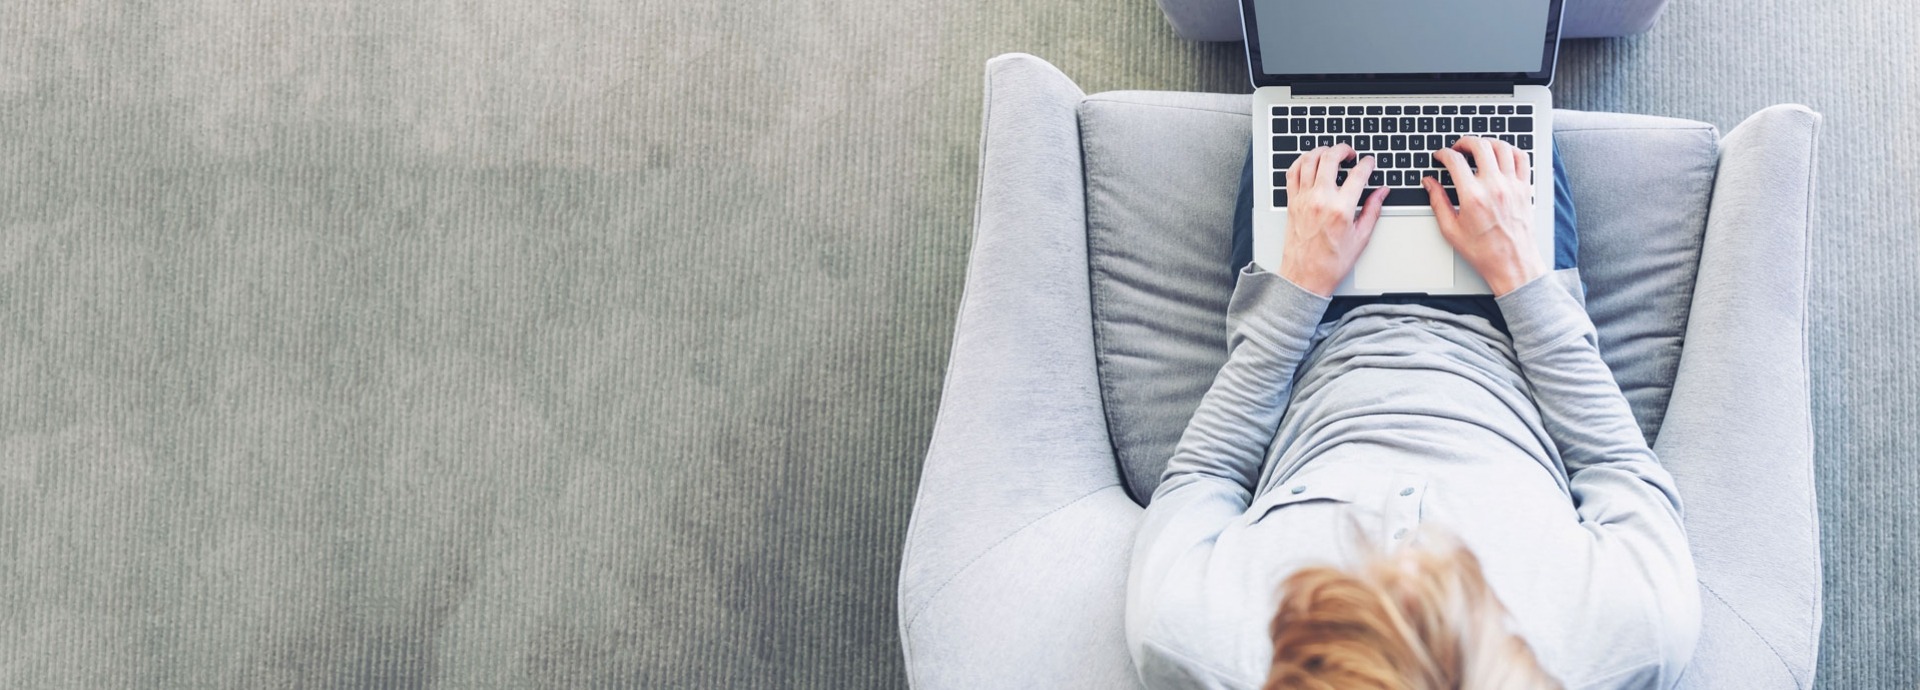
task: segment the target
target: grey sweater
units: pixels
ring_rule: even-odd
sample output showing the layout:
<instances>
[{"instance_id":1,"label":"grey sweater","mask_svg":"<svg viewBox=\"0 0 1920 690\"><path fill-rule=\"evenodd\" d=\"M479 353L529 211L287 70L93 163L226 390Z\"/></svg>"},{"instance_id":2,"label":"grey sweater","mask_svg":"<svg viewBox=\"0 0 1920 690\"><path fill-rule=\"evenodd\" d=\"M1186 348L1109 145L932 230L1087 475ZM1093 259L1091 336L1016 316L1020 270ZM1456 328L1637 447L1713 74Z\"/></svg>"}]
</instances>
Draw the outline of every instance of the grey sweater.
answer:
<instances>
[{"instance_id":1,"label":"grey sweater","mask_svg":"<svg viewBox=\"0 0 1920 690\"><path fill-rule=\"evenodd\" d=\"M1356 309L1334 324L1317 324L1329 301L1251 265L1242 275L1228 310L1230 355L1184 433L1148 508L1133 551L1127 602L1127 639L1140 674L1149 687L1258 688L1270 665L1269 625L1286 575L1310 565L1351 566L1363 557L1359 537L1389 548L1416 536L1419 525L1439 524L1458 535L1478 556L1487 579L1546 669L1570 688L1670 688L1691 657L1699 628L1698 588L1673 481L1649 449L1599 351L1573 269L1550 273L1498 299L1511 340L1482 319L1418 306L1373 305Z\"/></svg>"}]
</instances>

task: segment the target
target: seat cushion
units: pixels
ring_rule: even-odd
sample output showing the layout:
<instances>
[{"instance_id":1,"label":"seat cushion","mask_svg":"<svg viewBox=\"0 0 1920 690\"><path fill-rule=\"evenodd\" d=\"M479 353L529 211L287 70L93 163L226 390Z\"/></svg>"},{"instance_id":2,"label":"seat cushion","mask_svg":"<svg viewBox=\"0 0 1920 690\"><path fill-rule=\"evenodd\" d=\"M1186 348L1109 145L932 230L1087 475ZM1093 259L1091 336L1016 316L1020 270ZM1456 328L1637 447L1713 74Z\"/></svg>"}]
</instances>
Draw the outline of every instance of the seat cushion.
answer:
<instances>
[{"instance_id":1,"label":"seat cushion","mask_svg":"<svg viewBox=\"0 0 1920 690\"><path fill-rule=\"evenodd\" d=\"M1232 290L1231 225L1240 171L1248 151L1250 99L1245 95L1112 91L1086 97L1079 110L1085 180L1089 262L1097 364L1110 435L1131 496L1142 504L1151 494L1187 422L1225 358L1225 309ZM1705 123L1667 118L1558 110L1556 137L1574 197L1588 307L1600 334L1602 357L1614 372L1649 443L1657 436L1677 367L1718 157L1718 132Z\"/></svg>"}]
</instances>

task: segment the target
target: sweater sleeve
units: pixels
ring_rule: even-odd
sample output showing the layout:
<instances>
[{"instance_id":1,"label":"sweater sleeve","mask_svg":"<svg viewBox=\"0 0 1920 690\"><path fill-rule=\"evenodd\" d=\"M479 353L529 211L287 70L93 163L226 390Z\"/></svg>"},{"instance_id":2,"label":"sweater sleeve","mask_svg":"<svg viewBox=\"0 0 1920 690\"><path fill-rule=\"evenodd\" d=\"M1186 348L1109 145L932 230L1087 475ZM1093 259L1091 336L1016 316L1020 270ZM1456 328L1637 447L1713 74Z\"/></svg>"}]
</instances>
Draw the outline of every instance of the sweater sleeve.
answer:
<instances>
[{"instance_id":1,"label":"sweater sleeve","mask_svg":"<svg viewBox=\"0 0 1920 690\"><path fill-rule=\"evenodd\" d=\"M1531 387L1546 429L1564 461L1576 512L1592 539L1592 556L1621 567L1606 572L1641 572L1644 580L1604 583L1621 605L1628 598L1642 607L1665 655L1659 662L1660 687L1670 686L1691 656L1699 625L1698 585L1682 521L1682 505L1671 475L1663 468L1640 433L1627 402L1599 353L1596 329L1574 294L1578 274L1570 268L1537 279L1497 299L1510 330L1522 371Z\"/></svg>"},{"instance_id":2,"label":"sweater sleeve","mask_svg":"<svg viewBox=\"0 0 1920 690\"><path fill-rule=\"evenodd\" d=\"M1188 424L1150 502L1135 541L1129 579L1127 628L1129 643L1140 660L1140 641L1150 618L1152 600L1173 568L1196 548L1208 548L1224 527L1246 510L1269 445L1289 400L1291 382L1329 301L1280 277L1251 265L1242 272L1228 310L1229 356Z\"/></svg>"}]
</instances>

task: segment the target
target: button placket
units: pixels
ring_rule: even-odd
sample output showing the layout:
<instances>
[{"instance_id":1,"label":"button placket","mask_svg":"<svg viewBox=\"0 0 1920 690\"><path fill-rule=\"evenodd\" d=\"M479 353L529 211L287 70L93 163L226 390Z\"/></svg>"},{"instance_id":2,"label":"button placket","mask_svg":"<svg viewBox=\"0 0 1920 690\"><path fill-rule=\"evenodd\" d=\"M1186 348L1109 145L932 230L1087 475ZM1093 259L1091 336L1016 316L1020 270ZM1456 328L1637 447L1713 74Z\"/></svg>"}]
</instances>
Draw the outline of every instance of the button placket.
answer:
<instances>
[{"instance_id":1,"label":"button placket","mask_svg":"<svg viewBox=\"0 0 1920 690\"><path fill-rule=\"evenodd\" d=\"M1391 541L1402 542L1421 522L1420 511L1426 489L1426 483L1423 477L1407 475L1395 475L1392 479L1392 497L1388 500L1393 504L1389 513L1392 517Z\"/></svg>"}]
</instances>

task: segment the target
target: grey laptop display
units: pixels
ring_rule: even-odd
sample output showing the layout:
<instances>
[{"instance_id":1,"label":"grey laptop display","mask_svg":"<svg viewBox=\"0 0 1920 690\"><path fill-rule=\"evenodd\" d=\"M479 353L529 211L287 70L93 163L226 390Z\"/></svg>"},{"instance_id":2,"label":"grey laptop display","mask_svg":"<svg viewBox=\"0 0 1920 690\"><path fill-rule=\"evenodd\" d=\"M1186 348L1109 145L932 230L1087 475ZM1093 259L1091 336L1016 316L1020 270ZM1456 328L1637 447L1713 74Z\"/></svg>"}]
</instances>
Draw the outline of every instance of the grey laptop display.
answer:
<instances>
[{"instance_id":1,"label":"grey laptop display","mask_svg":"<svg viewBox=\"0 0 1920 690\"><path fill-rule=\"evenodd\" d=\"M1420 178L1427 173L1439 177L1452 195L1452 176L1429 154L1467 135L1500 138L1531 153L1538 244L1545 266L1553 265L1552 81L1559 40L1561 0L1241 0L1243 30L1253 85L1252 140L1255 170L1253 216L1254 260L1263 267L1279 267L1286 224L1285 171L1302 152L1343 142L1378 161L1368 186L1389 188L1387 203L1369 244L1335 295L1375 295L1391 293L1490 294L1486 283L1441 237Z\"/></svg>"}]
</instances>

